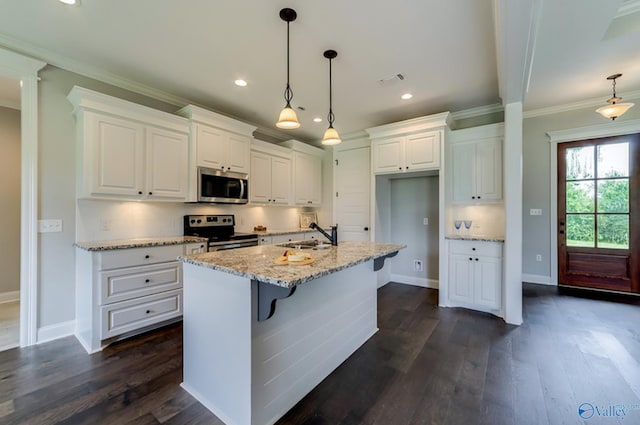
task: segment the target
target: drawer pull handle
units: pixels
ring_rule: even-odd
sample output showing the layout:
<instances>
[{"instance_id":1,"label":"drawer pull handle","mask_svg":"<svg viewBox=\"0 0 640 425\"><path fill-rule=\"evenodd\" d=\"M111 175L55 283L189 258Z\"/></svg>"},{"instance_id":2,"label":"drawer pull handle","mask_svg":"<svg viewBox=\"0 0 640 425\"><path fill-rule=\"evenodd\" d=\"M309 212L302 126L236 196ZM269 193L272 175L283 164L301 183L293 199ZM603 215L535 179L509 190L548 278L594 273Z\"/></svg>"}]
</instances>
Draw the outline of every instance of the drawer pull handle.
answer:
<instances>
[{"instance_id":1,"label":"drawer pull handle","mask_svg":"<svg viewBox=\"0 0 640 425\"><path fill-rule=\"evenodd\" d=\"M145 259L149 259L150 257L151 256L147 254L146 256L145 254Z\"/></svg>"},{"instance_id":2,"label":"drawer pull handle","mask_svg":"<svg viewBox=\"0 0 640 425\"><path fill-rule=\"evenodd\" d=\"M145 279L145 283L149 283L150 281L150 279Z\"/></svg>"}]
</instances>

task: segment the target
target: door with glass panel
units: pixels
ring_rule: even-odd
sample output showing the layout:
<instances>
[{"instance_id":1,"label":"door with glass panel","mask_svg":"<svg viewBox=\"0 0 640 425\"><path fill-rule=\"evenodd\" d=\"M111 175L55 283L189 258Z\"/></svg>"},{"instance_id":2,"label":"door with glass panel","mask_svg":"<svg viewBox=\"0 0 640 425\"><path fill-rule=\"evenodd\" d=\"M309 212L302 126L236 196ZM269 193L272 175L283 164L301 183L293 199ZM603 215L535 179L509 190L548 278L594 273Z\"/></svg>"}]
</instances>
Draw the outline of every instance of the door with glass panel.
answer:
<instances>
[{"instance_id":1,"label":"door with glass panel","mask_svg":"<svg viewBox=\"0 0 640 425\"><path fill-rule=\"evenodd\" d=\"M565 285L619 291L640 293L640 259L639 255L640 235L640 135L631 135L566 143L558 145L558 245L559 285Z\"/></svg>"}]
</instances>

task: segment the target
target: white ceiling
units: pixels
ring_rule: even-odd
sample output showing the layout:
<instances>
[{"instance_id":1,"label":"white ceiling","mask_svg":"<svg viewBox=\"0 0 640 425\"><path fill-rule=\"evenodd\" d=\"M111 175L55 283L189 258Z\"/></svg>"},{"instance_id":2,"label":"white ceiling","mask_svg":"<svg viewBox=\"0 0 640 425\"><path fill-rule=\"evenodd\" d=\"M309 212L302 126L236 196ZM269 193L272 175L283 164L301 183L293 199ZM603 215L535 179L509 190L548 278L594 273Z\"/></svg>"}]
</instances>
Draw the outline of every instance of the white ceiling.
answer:
<instances>
[{"instance_id":1,"label":"white ceiling","mask_svg":"<svg viewBox=\"0 0 640 425\"><path fill-rule=\"evenodd\" d=\"M327 125L328 99L328 61L323 56L324 49L336 49L339 55L333 62L335 127L344 135L376 125L446 111L459 111L499 103L498 65L506 53L495 49L494 0L341 0L307 1L285 0L172 1L164 0L83 0L79 7L64 5L55 0L0 0L0 44L58 66L149 93L149 87L163 91L161 98L177 105L187 100L260 126L261 132L279 137L293 137L306 141L318 141ZM524 109L537 109L609 96L611 87L605 76L619 72L625 74L618 82L619 95L640 90L640 35L632 30L602 41L623 2L632 7L636 0L527 0L541 5L536 27L529 88ZM282 7L295 8L299 18L291 24L291 83L294 93L293 106L307 109L299 112L302 128L284 134L273 125L284 104L286 25L277 15ZM399 72L406 80L382 86L378 80ZM247 79L249 86L242 89L233 85L235 78ZM415 95L409 102L399 99L405 91ZM324 119L319 125L311 120L317 116Z\"/></svg>"}]
</instances>

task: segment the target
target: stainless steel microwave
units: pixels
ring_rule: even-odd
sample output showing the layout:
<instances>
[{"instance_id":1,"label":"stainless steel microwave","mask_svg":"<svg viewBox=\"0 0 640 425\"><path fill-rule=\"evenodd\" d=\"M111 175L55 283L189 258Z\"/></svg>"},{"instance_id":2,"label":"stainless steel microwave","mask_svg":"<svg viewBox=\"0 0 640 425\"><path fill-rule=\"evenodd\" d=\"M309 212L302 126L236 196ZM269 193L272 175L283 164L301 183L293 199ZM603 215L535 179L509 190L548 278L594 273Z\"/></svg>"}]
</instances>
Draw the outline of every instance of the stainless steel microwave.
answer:
<instances>
[{"instance_id":1,"label":"stainless steel microwave","mask_svg":"<svg viewBox=\"0 0 640 425\"><path fill-rule=\"evenodd\" d=\"M224 171L203 167L198 167L198 202L214 203L244 204L248 203L248 174L228 171Z\"/></svg>"}]
</instances>

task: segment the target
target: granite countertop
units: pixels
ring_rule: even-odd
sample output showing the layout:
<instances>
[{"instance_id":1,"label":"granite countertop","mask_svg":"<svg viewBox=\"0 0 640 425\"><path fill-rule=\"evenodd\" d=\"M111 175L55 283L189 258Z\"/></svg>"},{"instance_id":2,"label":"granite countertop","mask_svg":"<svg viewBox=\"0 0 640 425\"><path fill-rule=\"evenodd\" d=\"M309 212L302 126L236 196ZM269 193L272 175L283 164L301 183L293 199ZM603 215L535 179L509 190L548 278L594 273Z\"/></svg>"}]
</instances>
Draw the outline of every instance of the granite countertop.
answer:
<instances>
[{"instance_id":1,"label":"granite countertop","mask_svg":"<svg viewBox=\"0 0 640 425\"><path fill-rule=\"evenodd\" d=\"M319 250L302 250L312 256L314 262L307 265L275 264L274 260L283 254L286 248L270 245L266 245L178 257L184 262L213 269L283 287L290 288L318 278L376 258L382 257L406 247L402 244L345 241L336 246Z\"/></svg>"},{"instance_id":2,"label":"granite countertop","mask_svg":"<svg viewBox=\"0 0 640 425\"><path fill-rule=\"evenodd\" d=\"M149 247L187 244L192 243L207 242L207 238L188 236L176 236L172 237L140 238L113 240L97 241L77 242L73 245L79 248L89 251L101 251L132 248Z\"/></svg>"},{"instance_id":3,"label":"granite countertop","mask_svg":"<svg viewBox=\"0 0 640 425\"><path fill-rule=\"evenodd\" d=\"M455 240L465 240L474 241L495 242L504 242L505 240L504 236L486 235L446 235L444 239Z\"/></svg>"}]
</instances>

